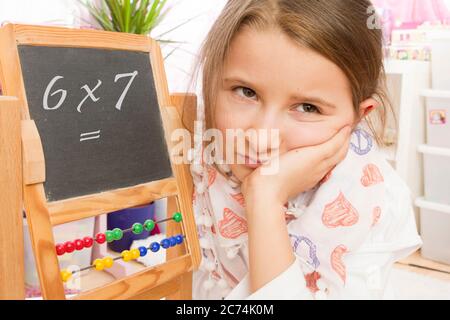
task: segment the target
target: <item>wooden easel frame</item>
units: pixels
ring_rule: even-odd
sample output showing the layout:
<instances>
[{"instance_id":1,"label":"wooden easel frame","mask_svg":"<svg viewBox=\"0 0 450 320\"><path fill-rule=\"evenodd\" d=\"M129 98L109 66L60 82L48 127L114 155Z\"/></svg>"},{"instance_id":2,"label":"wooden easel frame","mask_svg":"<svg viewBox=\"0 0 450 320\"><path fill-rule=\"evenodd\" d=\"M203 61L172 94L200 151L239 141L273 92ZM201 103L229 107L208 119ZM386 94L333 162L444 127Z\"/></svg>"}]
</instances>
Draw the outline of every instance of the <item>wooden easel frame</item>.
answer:
<instances>
[{"instance_id":1,"label":"wooden easel frame","mask_svg":"<svg viewBox=\"0 0 450 320\"><path fill-rule=\"evenodd\" d=\"M190 299L192 290L192 272L198 268L201 258L196 227L192 210L192 182L188 166L172 164L174 177L137 186L76 198L53 202L47 202L44 191L45 171L45 161L40 137L35 124L30 116L18 52L18 45L91 48L148 52L151 64L168 147L172 151L173 144L170 139L170 134L173 130L183 127L178 113L170 98L160 47L156 41L148 37L121 33L11 24L0 28L0 79L4 94L17 97L21 106L21 124L23 168L23 192L24 202L37 269L41 284L43 299L64 299L65 295L58 262L52 230L53 226L103 214L122 209L146 204L162 198L168 198L168 210L183 212L182 232L186 237L185 245L187 254L174 247L167 251L167 262L99 288L80 294L77 299L156 299L164 297L171 299ZM169 222L167 231L175 233L180 226ZM194 103L191 97L186 97L188 103Z\"/></svg>"},{"instance_id":2,"label":"wooden easel frame","mask_svg":"<svg viewBox=\"0 0 450 320\"><path fill-rule=\"evenodd\" d=\"M22 168L20 114L20 107L18 99L14 97L0 96L0 158L1 162L0 167L0 215L0 300L7 299L24 299L25 294L23 222L22 211Z\"/></svg>"}]
</instances>

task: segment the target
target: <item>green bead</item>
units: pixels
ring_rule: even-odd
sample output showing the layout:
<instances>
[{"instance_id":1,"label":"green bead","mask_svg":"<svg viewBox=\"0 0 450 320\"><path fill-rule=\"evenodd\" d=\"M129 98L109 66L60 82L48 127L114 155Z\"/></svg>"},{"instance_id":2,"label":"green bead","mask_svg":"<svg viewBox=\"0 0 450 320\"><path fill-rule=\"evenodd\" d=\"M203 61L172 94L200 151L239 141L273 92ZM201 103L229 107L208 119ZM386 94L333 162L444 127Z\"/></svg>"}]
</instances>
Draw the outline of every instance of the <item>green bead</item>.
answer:
<instances>
[{"instance_id":1,"label":"green bead","mask_svg":"<svg viewBox=\"0 0 450 320\"><path fill-rule=\"evenodd\" d=\"M177 222L181 222L182 220L182 216L180 212L178 212L173 215L173 220Z\"/></svg>"},{"instance_id":2,"label":"green bead","mask_svg":"<svg viewBox=\"0 0 450 320\"><path fill-rule=\"evenodd\" d=\"M114 240L114 236L112 231L108 230L105 233L106 240L108 243L113 241Z\"/></svg>"},{"instance_id":3,"label":"green bead","mask_svg":"<svg viewBox=\"0 0 450 320\"><path fill-rule=\"evenodd\" d=\"M132 231L133 233L138 235L142 233L143 231L143 227L141 223L134 223L132 227Z\"/></svg>"},{"instance_id":4,"label":"green bead","mask_svg":"<svg viewBox=\"0 0 450 320\"><path fill-rule=\"evenodd\" d=\"M144 226L145 230L150 232L151 231L155 228L155 222L152 220L150 219L145 221Z\"/></svg>"},{"instance_id":5,"label":"green bead","mask_svg":"<svg viewBox=\"0 0 450 320\"><path fill-rule=\"evenodd\" d=\"M122 239L123 235L123 231L121 229L117 228L116 228L111 232L113 232L113 236L114 240L118 240Z\"/></svg>"}]
</instances>

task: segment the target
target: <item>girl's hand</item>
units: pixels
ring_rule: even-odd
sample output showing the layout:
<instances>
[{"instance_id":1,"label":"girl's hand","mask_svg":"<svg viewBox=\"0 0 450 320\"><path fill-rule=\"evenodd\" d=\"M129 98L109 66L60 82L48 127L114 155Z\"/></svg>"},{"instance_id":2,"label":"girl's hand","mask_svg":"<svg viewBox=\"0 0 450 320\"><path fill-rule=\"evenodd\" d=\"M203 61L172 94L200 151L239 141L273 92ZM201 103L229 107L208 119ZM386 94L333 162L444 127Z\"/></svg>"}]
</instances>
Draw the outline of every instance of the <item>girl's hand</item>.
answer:
<instances>
[{"instance_id":1,"label":"girl's hand","mask_svg":"<svg viewBox=\"0 0 450 320\"><path fill-rule=\"evenodd\" d=\"M347 126L339 131L332 139L320 145L309 147L305 147L289 151L279 157L278 170L273 174L267 174L267 167L274 165L269 162L260 167L244 179L241 188L247 207L252 206L253 201L263 202L268 200L275 201L280 205L284 205L292 197L311 189L315 186L339 163L346 157L349 147L351 127ZM278 161L273 159L270 161ZM262 171L266 167L266 171Z\"/></svg>"}]
</instances>

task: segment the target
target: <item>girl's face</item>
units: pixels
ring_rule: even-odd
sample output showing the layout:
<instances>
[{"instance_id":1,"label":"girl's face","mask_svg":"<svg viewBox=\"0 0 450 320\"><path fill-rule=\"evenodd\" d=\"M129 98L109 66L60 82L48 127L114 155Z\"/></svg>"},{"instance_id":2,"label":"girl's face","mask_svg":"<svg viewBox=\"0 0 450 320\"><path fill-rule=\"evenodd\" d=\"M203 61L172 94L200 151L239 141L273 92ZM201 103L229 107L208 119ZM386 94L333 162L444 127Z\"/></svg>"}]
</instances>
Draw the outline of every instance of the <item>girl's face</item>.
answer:
<instances>
[{"instance_id":1,"label":"girl's face","mask_svg":"<svg viewBox=\"0 0 450 320\"><path fill-rule=\"evenodd\" d=\"M347 125L354 125L357 117L353 107L350 84L342 70L332 62L311 50L300 46L278 30L259 32L245 26L234 39L224 64L223 76L214 116L216 128L222 131L224 138L226 129L269 129L279 129L279 144L275 145L268 139L257 141L246 138L246 154L243 155L235 149L235 155L241 160L250 154L258 154L259 160L252 157L252 161L263 160L262 155L277 152L281 155L293 149L321 144L333 137L339 130ZM246 164L232 164L231 169L235 176L242 181L258 166ZM248 152L250 147L254 153Z\"/></svg>"}]
</instances>

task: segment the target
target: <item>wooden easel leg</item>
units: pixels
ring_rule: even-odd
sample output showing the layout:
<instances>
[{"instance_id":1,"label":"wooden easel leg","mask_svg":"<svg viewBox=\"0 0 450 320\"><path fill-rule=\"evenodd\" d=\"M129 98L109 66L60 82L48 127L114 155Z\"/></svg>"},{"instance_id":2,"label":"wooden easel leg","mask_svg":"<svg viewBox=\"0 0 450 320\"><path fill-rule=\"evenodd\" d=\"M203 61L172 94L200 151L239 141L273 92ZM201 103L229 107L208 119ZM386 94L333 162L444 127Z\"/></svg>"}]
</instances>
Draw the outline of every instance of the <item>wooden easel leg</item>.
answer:
<instances>
[{"instance_id":1,"label":"wooden easel leg","mask_svg":"<svg viewBox=\"0 0 450 320\"><path fill-rule=\"evenodd\" d=\"M192 300L192 289L193 277L193 273L192 271L188 273L187 273L182 276L181 275L180 284L180 289L178 293L179 294L178 299L179 300Z\"/></svg>"},{"instance_id":2,"label":"wooden easel leg","mask_svg":"<svg viewBox=\"0 0 450 320\"><path fill-rule=\"evenodd\" d=\"M21 136L20 107L17 99L15 98L0 96L0 157L1 161L0 168L0 281L0 299L25 299L24 257L23 229L22 202L22 169Z\"/></svg>"},{"instance_id":3,"label":"wooden easel leg","mask_svg":"<svg viewBox=\"0 0 450 320\"><path fill-rule=\"evenodd\" d=\"M192 300L192 272L189 272L179 277L179 289L174 293L166 297L167 300ZM167 261L186 254L186 249L185 244L181 246L174 247L167 250L166 257ZM182 229L179 223L173 221L169 221L167 227L166 236L171 236L182 233ZM176 197L171 197L167 199L167 216L170 217L174 213L178 211L178 206Z\"/></svg>"}]
</instances>

